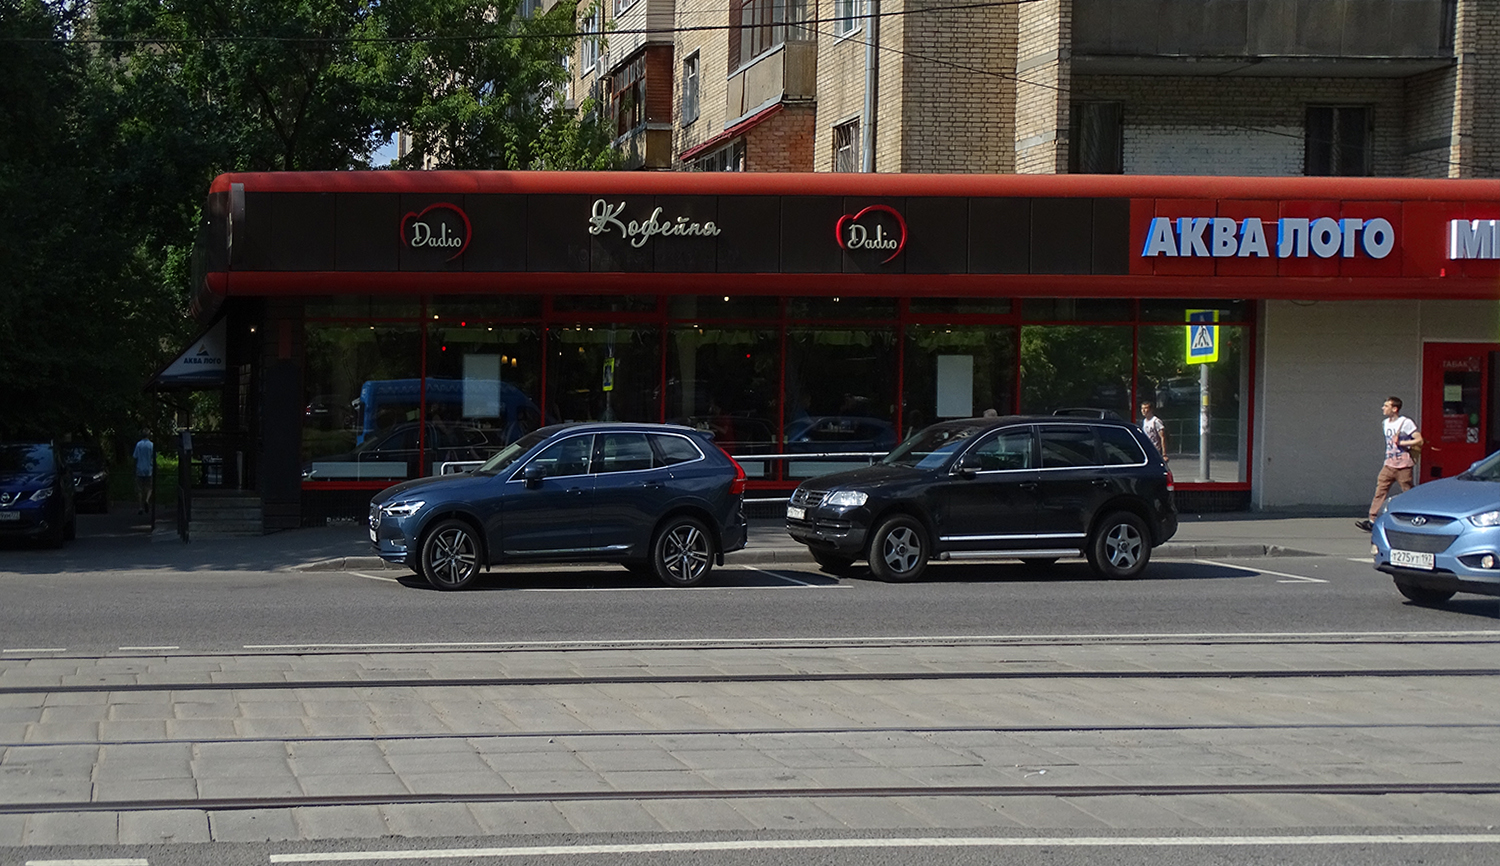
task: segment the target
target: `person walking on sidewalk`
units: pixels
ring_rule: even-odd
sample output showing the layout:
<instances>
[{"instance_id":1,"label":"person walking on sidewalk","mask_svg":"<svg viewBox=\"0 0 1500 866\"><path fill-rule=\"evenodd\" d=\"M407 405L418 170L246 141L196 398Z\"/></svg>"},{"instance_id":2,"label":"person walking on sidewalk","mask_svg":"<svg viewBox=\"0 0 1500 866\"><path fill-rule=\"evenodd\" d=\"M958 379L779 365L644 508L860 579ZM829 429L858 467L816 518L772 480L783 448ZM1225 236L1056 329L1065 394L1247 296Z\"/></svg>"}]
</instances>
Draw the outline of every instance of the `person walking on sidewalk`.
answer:
<instances>
[{"instance_id":1,"label":"person walking on sidewalk","mask_svg":"<svg viewBox=\"0 0 1500 866\"><path fill-rule=\"evenodd\" d=\"M1413 487L1413 450L1420 450L1424 440L1412 421L1401 414L1402 402L1398 397L1390 396L1384 403L1382 409L1384 416L1382 428L1385 445L1385 460L1377 477L1375 493L1370 505L1367 518L1356 521L1356 526L1363 531L1372 531L1373 521L1387 498L1392 484L1398 485L1398 494Z\"/></svg>"},{"instance_id":2,"label":"person walking on sidewalk","mask_svg":"<svg viewBox=\"0 0 1500 866\"><path fill-rule=\"evenodd\" d=\"M1154 404L1147 399L1140 402L1141 428L1158 451L1164 461L1168 459L1166 455L1166 435L1164 422L1154 414Z\"/></svg>"},{"instance_id":3,"label":"person walking on sidewalk","mask_svg":"<svg viewBox=\"0 0 1500 866\"><path fill-rule=\"evenodd\" d=\"M154 464L154 445L150 438L149 431L142 429L140 440L136 443L133 453L135 464L136 489L138 500L138 514L146 514L150 508L153 486Z\"/></svg>"}]
</instances>

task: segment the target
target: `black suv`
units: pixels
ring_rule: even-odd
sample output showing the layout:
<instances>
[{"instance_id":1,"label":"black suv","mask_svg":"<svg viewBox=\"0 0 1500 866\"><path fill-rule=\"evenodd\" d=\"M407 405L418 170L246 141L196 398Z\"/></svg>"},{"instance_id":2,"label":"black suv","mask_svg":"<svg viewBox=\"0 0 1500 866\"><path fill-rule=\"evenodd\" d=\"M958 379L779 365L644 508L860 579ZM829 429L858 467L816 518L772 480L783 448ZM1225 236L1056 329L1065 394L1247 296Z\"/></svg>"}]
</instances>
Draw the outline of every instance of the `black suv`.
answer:
<instances>
[{"instance_id":1,"label":"black suv","mask_svg":"<svg viewBox=\"0 0 1500 866\"><path fill-rule=\"evenodd\" d=\"M1139 429L1125 421L1102 418L1013 416L943 422L922 430L871 467L810 479L794 491L787 508L787 529L793 538L805 544L824 569L838 574L858 559L867 559L874 575L889 582L918 579L930 559L1015 557L1037 565L1082 552L1096 572L1105 577L1135 577L1146 567L1152 548L1170 539L1178 528L1170 474L1161 457Z\"/></svg>"}]
</instances>

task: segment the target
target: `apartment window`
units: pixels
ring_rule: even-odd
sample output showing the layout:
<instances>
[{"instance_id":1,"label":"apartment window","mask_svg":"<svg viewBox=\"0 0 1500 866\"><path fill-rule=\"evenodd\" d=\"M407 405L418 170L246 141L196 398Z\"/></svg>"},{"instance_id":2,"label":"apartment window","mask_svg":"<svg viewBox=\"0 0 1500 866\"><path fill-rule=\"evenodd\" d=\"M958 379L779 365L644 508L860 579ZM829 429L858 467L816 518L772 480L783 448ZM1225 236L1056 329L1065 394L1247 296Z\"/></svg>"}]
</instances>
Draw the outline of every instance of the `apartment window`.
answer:
<instances>
[{"instance_id":1,"label":"apartment window","mask_svg":"<svg viewBox=\"0 0 1500 866\"><path fill-rule=\"evenodd\" d=\"M833 172L857 172L860 167L860 122L856 119L833 127Z\"/></svg>"},{"instance_id":2,"label":"apartment window","mask_svg":"<svg viewBox=\"0 0 1500 866\"><path fill-rule=\"evenodd\" d=\"M1117 102L1081 102L1071 105L1069 151L1069 173L1123 174L1123 105Z\"/></svg>"},{"instance_id":3,"label":"apartment window","mask_svg":"<svg viewBox=\"0 0 1500 866\"><path fill-rule=\"evenodd\" d=\"M582 38L581 51L581 74L587 74L593 71L599 62L603 38L602 33L602 9L597 6L585 16L581 29L584 34L601 34L599 35L586 35Z\"/></svg>"},{"instance_id":4,"label":"apartment window","mask_svg":"<svg viewBox=\"0 0 1500 866\"><path fill-rule=\"evenodd\" d=\"M1372 112L1368 106L1308 106L1306 118L1304 173L1309 176L1369 176L1372 171Z\"/></svg>"},{"instance_id":5,"label":"apartment window","mask_svg":"<svg viewBox=\"0 0 1500 866\"><path fill-rule=\"evenodd\" d=\"M730 0L729 65L731 70L738 69L742 63L783 44L790 39L815 39L814 34L795 26L806 19L806 0Z\"/></svg>"},{"instance_id":6,"label":"apartment window","mask_svg":"<svg viewBox=\"0 0 1500 866\"><path fill-rule=\"evenodd\" d=\"M733 142L711 153L693 160L689 165L691 171L745 171L745 145L743 139L738 139Z\"/></svg>"},{"instance_id":7,"label":"apartment window","mask_svg":"<svg viewBox=\"0 0 1500 866\"><path fill-rule=\"evenodd\" d=\"M834 26L834 32L836 36L844 36L854 32L859 29L864 11L864 0L834 0L833 8L835 21Z\"/></svg>"},{"instance_id":8,"label":"apartment window","mask_svg":"<svg viewBox=\"0 0 1500 866\"><path fill-rule=\"evenodd\" d=\"M699 54L695 53L684 60L683 67L682 106L682 120L685 127L695 121L699 115Z\"/></svg>"}]
</instances>

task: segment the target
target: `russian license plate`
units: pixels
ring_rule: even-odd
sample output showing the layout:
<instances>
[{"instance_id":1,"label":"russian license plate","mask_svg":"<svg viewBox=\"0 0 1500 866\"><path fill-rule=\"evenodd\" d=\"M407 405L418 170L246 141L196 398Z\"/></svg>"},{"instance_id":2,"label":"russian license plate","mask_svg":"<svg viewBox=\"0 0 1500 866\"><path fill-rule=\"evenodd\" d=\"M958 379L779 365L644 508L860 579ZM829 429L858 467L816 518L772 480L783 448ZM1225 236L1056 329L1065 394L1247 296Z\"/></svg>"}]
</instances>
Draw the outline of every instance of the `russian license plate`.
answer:
<instances>
[{"instance_id":1,"label":"russian license plate","mask_svg":"<svg viewBox=\"0 0 1500 866\"><path fill-rule=\"evenodd\" d=\"M801 507L788 505L787 510L787 519L801 520L805 519L805 509Z\"/></svg>"},{"instance_id":2,"label":"russian license plate","mask_svg":"<svg viewBox=\"0 0 1500 866\"><path fill-rule=\"evenodd\" d=\"M18 522L21 520L21 516L20 512L14 511L0 511L0 522Z\"/></svg>"},{"instance_id":3,"label":"russian license plate","mask_svg":"<svg viewBox=\"0 0 1500 866\"><path fill-rule=\"evenodd\" d=\"M1391 554L1391 565L1396 566L1430 570L1435 568L1434 554L1392 549Z\"/></svg>"},{"instance_id":4,"label":"russian license plate","mask_svg":"<svg viewBox=\"0 0 1500 866\"><path fill-rule=\"evenodd\" d=\"M370 539L372 543L378 544L377 535L376 529L372 527L369 531Z\"/></svg>"}]
</instances>

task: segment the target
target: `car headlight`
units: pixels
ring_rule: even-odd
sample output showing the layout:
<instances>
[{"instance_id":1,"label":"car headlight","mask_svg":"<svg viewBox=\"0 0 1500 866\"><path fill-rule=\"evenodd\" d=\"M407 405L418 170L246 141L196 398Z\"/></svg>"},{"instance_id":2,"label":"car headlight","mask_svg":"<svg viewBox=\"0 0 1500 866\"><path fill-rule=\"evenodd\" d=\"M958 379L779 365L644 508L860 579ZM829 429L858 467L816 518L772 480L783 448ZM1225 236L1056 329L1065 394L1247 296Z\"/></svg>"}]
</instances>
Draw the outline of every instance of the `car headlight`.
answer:
<instances>
[{"instance_id":1,"label":"car headlight","mask_svg":"<svg viewBox=\"0 0 1500 866\"><path fill-rule=\"evenodd\" d=\"M382 506L382 511L389 516L400 517L410 516L418 511L425 505L425 501L421 500L413 500L399 502Z\"/></svg>"},{"instance_id":2,"label":"car headlight","mask_svg":"<svg viewBox=\"0 0 1500 866\"><path fill-rule=\"evenodd\" d=\"M1477 527L1491 527L1500 526L1500 510L1473 515L1467 518L1470 523Z\"/></svg>"},{"instance_id":3,"label":"car headlight","mask_svg":"<svg viewBox=\"0 0 1500 866\"><path fill-rule=\"evenodd\" d=\"M868 501L868 496L865 492L855 491L836 491L829 494L824 500L823 505L834 507L857 507L862 506Z\"/></svg>"},{"instance_id":4,"label":"car headlight","mask_svg":"<svg viewBox=\"0 0 1500 866\"><path fill-rule=\"evenodd\" d=\"M50 487L46 487L31 493L30 500L38 502L44 501L53 495L53 489Z\"/></svg>"}]
</instances>

